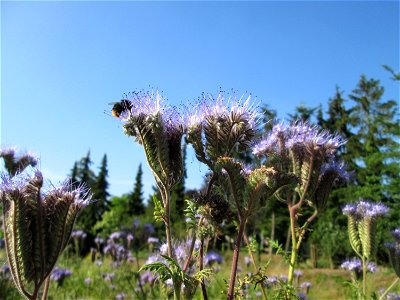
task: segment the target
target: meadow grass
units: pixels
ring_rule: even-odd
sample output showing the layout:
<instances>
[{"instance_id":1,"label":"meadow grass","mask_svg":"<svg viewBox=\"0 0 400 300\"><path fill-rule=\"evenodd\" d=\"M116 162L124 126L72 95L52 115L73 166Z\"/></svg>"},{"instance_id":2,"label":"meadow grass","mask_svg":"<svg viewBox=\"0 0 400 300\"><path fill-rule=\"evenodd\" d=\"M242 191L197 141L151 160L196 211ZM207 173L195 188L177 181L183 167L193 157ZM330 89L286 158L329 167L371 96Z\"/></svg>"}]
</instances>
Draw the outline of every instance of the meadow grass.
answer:
<instances>
[{"instance_id":1,"label":"meadow grass","mask_svg":"<svg viewBox=\"0 0 400 300\"><path fill-rule=\"evenodd\" d=\"M116 299L118 294L124 293L127 299L140 299L143 295L138 288L136 277L139 265L144 265L148 253L142 252L139 255L139 264L126 262L117 267L111 265L112 261L106 257L101 259L103 265L98 265L91 261L90 255L84 258L65 253L58 262L58 267L72 270L72 276L65 278L63 284L59 285L53 281L50 286L48 299ZM310 268L307 263L300 263L298 268L304 273L299 282L309 281L313 284L307 296L310 299L354 299L351 289L345 282L351 281L349 273L341 269ZM209 299L226 299L227 281L229 277L232 251L225 253L223 264L214 266L219 270L206 283ZM380 266L375 274L368 274L368 291L372 292L389 286L397 276L391 269ZM273 255L267 271L268 276L275 276L286 275L288 268L282 257ZM14 286L2 278L0 295L2 299L21 299ZM143 287L146 299L163 299L159 285L155 284L153 288L147 286ZM244 262L245 251L243 251L239 263L238 278L242 280L246 274L253 271L252 265L246 266ZM246 290L249 299L262 299L255 293L260 290L252 286ZM259 267L268 262L268 255L262 254ZM4 251L0 251L0 261L3 265L6 261ZM202 299L200 288L198 288L194 299ZM400 292L400 286L396 286L392 292ZM92 283L85 283L85 278L90 278ZM272 300L272 291L267 289L268 294ZM110 274L114 274L114 278L110 279Z\"/></svg>"}]
</instances>

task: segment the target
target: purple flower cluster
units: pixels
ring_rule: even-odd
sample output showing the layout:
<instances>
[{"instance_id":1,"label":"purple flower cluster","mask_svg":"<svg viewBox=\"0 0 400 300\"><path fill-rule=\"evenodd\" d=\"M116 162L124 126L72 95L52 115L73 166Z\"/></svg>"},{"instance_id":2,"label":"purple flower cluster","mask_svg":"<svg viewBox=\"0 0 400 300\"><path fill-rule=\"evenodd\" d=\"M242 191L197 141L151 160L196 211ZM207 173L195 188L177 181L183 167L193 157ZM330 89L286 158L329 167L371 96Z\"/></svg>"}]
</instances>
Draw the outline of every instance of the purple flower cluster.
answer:
<instances>
[{"instance_id":1,"label":"purple flower cluster","mask_svg":"<svg viewBox=\"0 0 400 300\"><path fill-rule=\"evenodd\" d=\"M51 280L53 280L57 282L61 285L66 277L68 277L72 275L72 271L67 269L57 268L55 268L52 272L50 276Z\"/></svg>"},{"instance_id":2,"label":"purple flower cluster","mask_svg":"<svg viewBox=\"0 0 400 300\"><path fill-rule=\"evenodd\" d=\"M251 103L251 95L244 99L244 96L238 98L234 92L231 96L227 95L223 92L220 92L216 97L211 94L203 94L200 100L196 103L188 107L184 120L185 124L185 128L192 129L202 126L206 119L206 118L210 117L226 119L234 115L240 116L248 123L251 128L255 128L258 122L260 115L255 106Z\"/></svg>"},{"instance_id":3,"label":"purple flower cluster","mask_svg":"<svg viewBox=\"0 0 400 300\"><path fill-rule=\"evenodd\" d=\"M390 251L394 255L400 255L400 228L397 228L391 232L394 239L394 242L386 242L385 245Z\"/></svg>"},{"instance_id":4,"label":"purple flower cluster","mask_svg":"<svg viewBox=\"0 0 400 300\"><path fill-rule=\"evenodd\" d=\"M357 218L357 219L372 218L376 218L378 217L387 215L389 211L388 207L381 203L375 203L368 200L360 200L359 202L353 203L348 204L343 207L342 211L344 215L351 215Z\"/></svg>"},{"instance_id":5,"label":"purple flower cluster","mask_svg":"<svg viewBox=\"0 0 400 300\"><path fill-rule=\"evenodd\" d=\"M139 118L150 119L160 117L167 133L172 133L183 132L183 119L180 113L176 107L165 106L165 98L157 91L144 91L132 92L124 96L125 106L125 110L118 117L123 121L127 121Z\"/></svg>"},{"instance_id":6,"label":"purple flower cluster","mask_svg":"<svg viewBox=\"0 0 400 300\"><path fill-rule=\"evenodd\" d=\"M132 254L122 245L118 243L115 243L113 239L108 240L108 244L104 247L103 252L104 250L104 254L108 254L112 257L113 261L114 262L122 262L120 261L129 259ZM120 264L115 265L115 263L114 266L118 266Z\"/></svg>"},{"instance_id":7,"label":"purple flower cluster","mask_svg":"<svg viewBox=\"0 0 400 300\"><path fill-rule=\"evenodd\" d=\"M84 240L87 236L87 234L82 230L73 230L71 234L71 238L80 240L78 239Z\"/></svg>"},{"instance_id":8,"label":"purple flower cluster","mask_svg":"<svg viewBox=\"0 0 400 300\"><path fill-rule=\"evenodd\" d=\"M317 126L313 126L303 122L298 122L288 125L283 122L281 122L274 125L271 132L266 135L253 146L253 154L260 156L261 155L267 155L270 153L278 153L285 148L289 150L296 148L304 149L305 148L317 150L322 150L327 157L332 156L338 148L346 142L338 135L332 135L327 131L319 129Z\"/></svg>"},{"instance_id":9,"label":"purple flower cluster","mask_svg":"<svg viewBox=\"0 0 400 300\"><path fill-rule=\"evenodd\" d=\"M209 251L205 257L204 261L205 265L209 265L211 266L215 263L221 264L223 260L222 256L220 254L211 251L210 253Z\"/></svg>"},{"instance_id":10,"label":"purple flower cluster","mask_svg":"<svg viewBox=\"0 0 400 300\"><path fill-rule=\"evenodd\" d=\"M346 260L341 264L341 268L351 272L361 273L363 268L361 260L357 258L351 258L353 259ZM370 261L367 265L367 271L372 273L376 272L376 270L377 268L375 263L371 262Z\"/></svg>"},{"instance_id":11,"label":"purple flower cluster","mask_svg":"<svg viewBox=\"0 0 400 300\"><path fill-rule=\"evenodd\" d=\"M311 282L306 282L308 281L304 282L300 284L300 288L305 289L309 289L311 286L312 288L312 286Z\"/></svg>"},{"instance_id":12,"label":"purple flower cluster","mask_svg":"<svg viewBox=\"0 0 400 300\"><path fill-rule=\"evenodd\" d=\"M303 275L302 271L295 269L294 271L294 275L299 278L300 277L304 276Z\"/></svg>"}]
</instances>

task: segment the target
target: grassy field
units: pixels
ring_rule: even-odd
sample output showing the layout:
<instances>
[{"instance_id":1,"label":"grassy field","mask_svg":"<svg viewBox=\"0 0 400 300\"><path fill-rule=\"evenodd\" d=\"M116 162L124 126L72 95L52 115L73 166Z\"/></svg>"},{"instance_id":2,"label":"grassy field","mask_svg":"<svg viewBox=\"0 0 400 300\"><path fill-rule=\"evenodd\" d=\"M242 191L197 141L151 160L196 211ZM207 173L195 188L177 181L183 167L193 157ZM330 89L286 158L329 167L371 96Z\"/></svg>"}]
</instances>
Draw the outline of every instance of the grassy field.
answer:
<instances>
[{"instance_id":1,"label":"grassy field","mask_svg":"<svg viewBox=\"0 0 400 300\"><path fill-rule=\"evenodd\" d=\"M126 262L117 267L111 265L111 261L107 258L103 259L101 264L92 262L90 255L83 259L73 256L64 255L58 263L58 267L72 270L72 275L66 278L60 286L56 281L51 282L48 299L118 299L118 297L126 299L138 299L146 297L146 299L160 299L164 298L160 293L160 287L157 283L152 287L145 285L140 289L138 285L137 276L138 265L142 265L146 259L146 253L140 253L139 262ZM303 274L299 279L299 283L307 281L313 283L307 295L308 299L353 299L351 289L345 282L350 280L349 272L339 269L317 269L309 268L306 263L300 263L299 268ZM207 289L210 299L226 299L226 282L229 278L232 252L227 252L225 256L223 263L214 267L218 270L207 283ZM368 291L374 291L388 287L396 277L392 270L380 266L375 274L368 274ZM281 256L273 256L267 272L269 276L278 276L287 274L287 266ZM0 299L20 299L12 283L3 276L1 283ZM245 275L253 270L251 265L246 267L243 258L246 254L243 252L240 261L238 278L243 279ZM247 299L261 299L257 289L252 286L246 290ZM5 252L0 251L0 260L3 266L5 262ZM262 255L260 266L266 263L268 259L267 255ZM202 299L199 287L196 292L195 299ZM391 292L400 292L400 285ZM267 293L271 296L272 291L267 289ZM299 288L297 292L306 292Z\"/></svg>"}]
</instances>

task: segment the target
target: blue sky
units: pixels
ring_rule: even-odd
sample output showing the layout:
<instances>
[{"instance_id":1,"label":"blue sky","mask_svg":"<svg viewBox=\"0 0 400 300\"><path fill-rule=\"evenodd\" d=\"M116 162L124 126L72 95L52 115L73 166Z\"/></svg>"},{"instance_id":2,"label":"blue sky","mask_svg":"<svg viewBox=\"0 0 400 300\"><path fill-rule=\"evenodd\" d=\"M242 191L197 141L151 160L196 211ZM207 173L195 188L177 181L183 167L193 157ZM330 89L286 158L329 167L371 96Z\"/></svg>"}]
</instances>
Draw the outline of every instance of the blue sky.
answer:
<instances>
[{"instance_id":1,"label":"blue sky","mask_svg":"<svg viewBox=\"0 0 400 300\"><path fill-rule=\"evenodd\" d=\"M121 123L104 112L110 110L109 102L118 101L125 92L151 87L160 89L172 105L196 99L203 92L216 93L220 87L225 90L235 89L240 93L251 92L260 103L270 104L283 118L301 103L310 106L324 105L334 93L336 84L347 94L354 88L361 74L381 80L386 89L385 99L399 99L398 86L380 65L387 64L399 70L399 2L340 2L128 2L35 2L1 1L1 146L15 145L37 153L41 160L40 169L53 181L63 180L70 171L74 162L82 157L90 149L96 173L104 152L108 157L110 192L116 196L131 190L139 163L144 163L144 184L146 193L150 193L154 180L145 162L142 148L123 134ZM187 188L199 187L205 170L189 151L187 161L188 171Z\"/></svg>"}]
</instances>

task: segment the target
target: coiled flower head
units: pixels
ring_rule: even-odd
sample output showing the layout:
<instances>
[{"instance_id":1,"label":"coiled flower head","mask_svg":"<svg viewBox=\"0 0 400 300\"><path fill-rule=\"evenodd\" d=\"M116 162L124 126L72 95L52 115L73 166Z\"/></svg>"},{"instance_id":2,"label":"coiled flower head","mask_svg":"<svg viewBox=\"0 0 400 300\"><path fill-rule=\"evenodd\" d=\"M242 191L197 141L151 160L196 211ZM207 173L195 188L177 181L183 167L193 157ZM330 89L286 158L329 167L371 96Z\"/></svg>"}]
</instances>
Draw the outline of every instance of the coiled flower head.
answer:
<instances>
[{"instance_id":1,"label":"coiled flower head","mask_svg":"<svg viewBox=\"0 0 400 300\"><path fill-rule=\"evenodd\" d=\"M350 243L354 251L361 257L365 257L369 259L373 257L377 251L376 234L377 219L388 214L389 208L381 203L374 203L368 200L363 200L363 199L357 202L345 205L342 210L343 214L348 216L348 231Z\"/></svg>"},{"instance_id":2,"label":"coiled flower head","mask_svg":"<svg viewBox=\"0 0 400 300\"><path fill-rule=\"evenodd\" d=\"M158 91L144 92L131 92L120 102L117 108L113 107L113 114L126 123L123 125L126 135L135 137L138 142L143 145L148 162L152 170L158 184L160 184L165 188L169 189L181 180L183 173L183 168L181 142L184 130L181 116L177 108L164 105L164 99ZM119 110L114 114L115 109Z\"/></svg>"},{"instance_id":3,"label":"coiled flower head","mask_svg":"<svg viewBox=\"0 0 400 300\"><path fill-rule=\"evenodd\" d=\"M37 170L34 175L30 177L17 176L12 178L2 173L2 183L0 187L0 198L3 204L4 229L7 255L14 281L20 293L29 299L36 295L46 277L50 274L58 258L67 245L78 212L88 204L91 198L89 191L83 186L74 189L68 181L60 186L51 188L48 192L43 192L43 175Z\"/></svg>"},{"instance_id":4,"label":"coiled flower head","mask_svg":"<svg viewBox=\"0 0 400 300\"><path fill-rule=\"evenodd\" d=\"M195 150L198 159L213 169L213 165L219 157L231 155L234 150L243 151L249 147L254 136L259 118L259 114L251 101L251 95L245 99L241 98L238 99L235 94L230 96L220 92L216 97L210 94L203 94L200 100L188 110L185 119L185 125L188 142L192 144Z\"/></svg>"}]
</instances>

